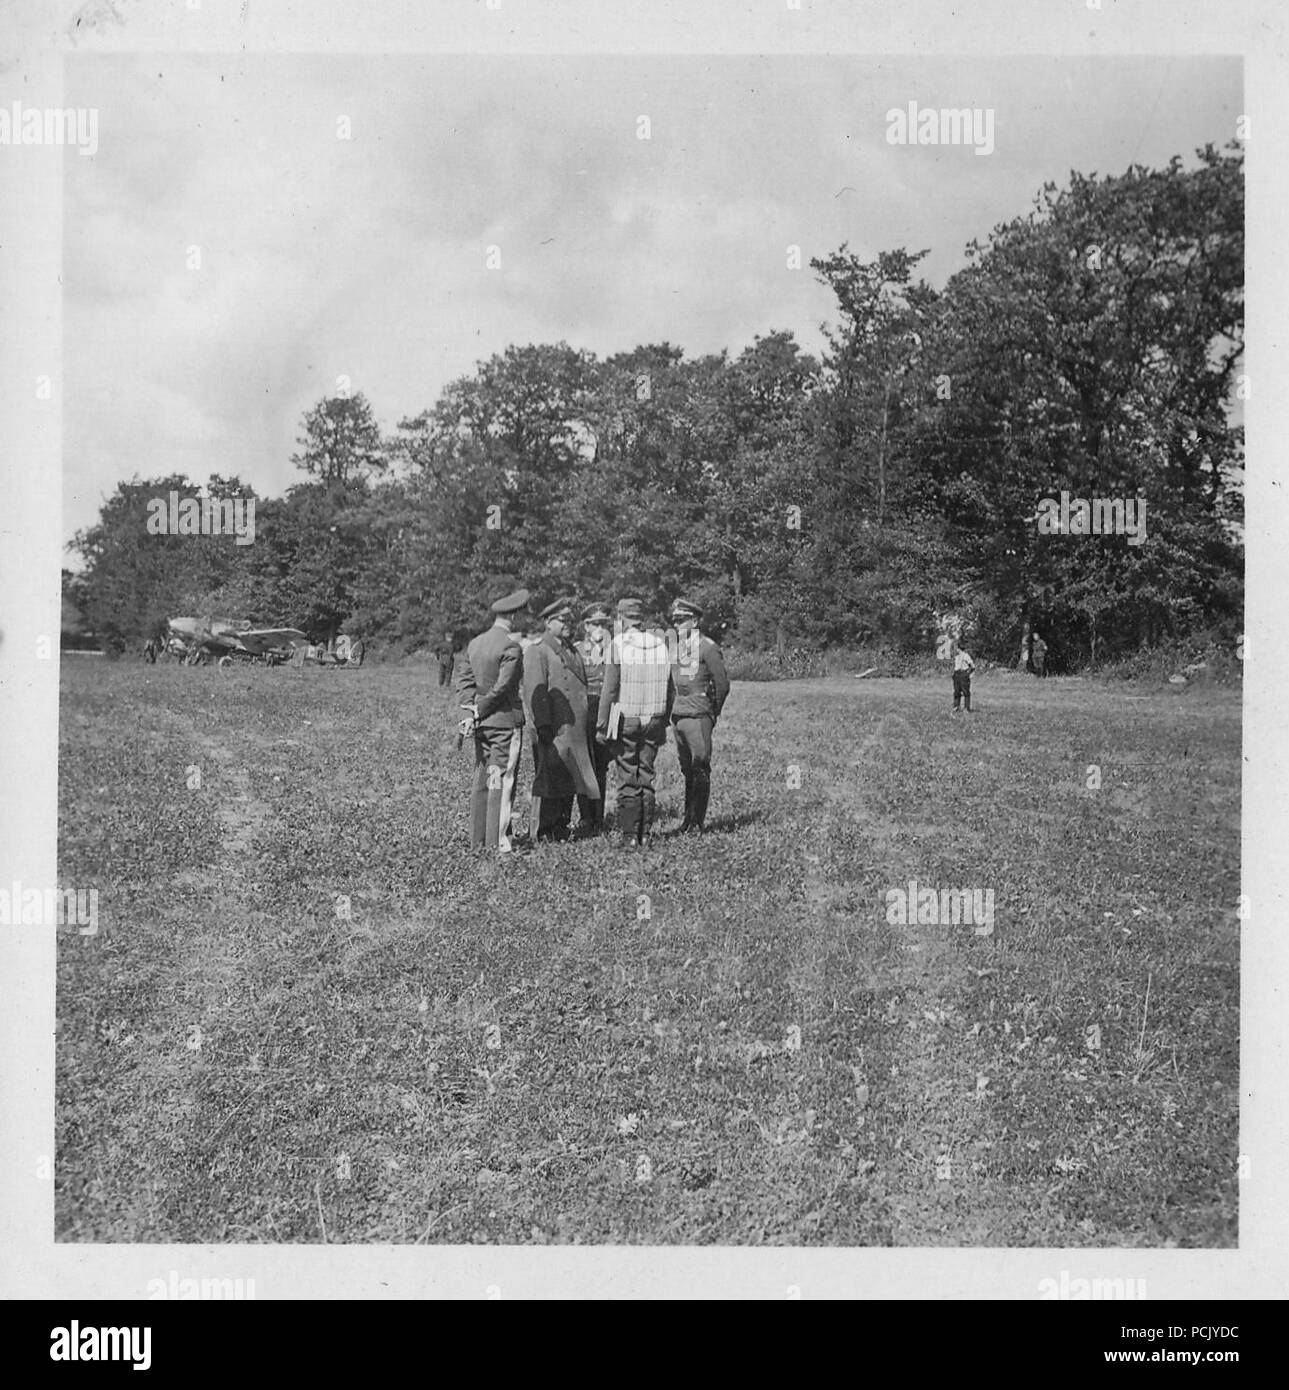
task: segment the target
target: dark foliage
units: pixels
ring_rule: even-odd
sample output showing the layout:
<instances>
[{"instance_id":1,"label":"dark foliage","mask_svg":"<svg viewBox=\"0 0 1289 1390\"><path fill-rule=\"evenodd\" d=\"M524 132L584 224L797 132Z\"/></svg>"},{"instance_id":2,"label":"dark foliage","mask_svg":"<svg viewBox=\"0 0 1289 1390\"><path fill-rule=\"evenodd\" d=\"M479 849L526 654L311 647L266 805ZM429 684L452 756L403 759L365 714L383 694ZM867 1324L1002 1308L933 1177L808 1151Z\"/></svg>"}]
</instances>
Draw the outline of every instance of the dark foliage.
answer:
<instances>
[{"instance_id":1,"label":"dark foliage","mask_svg":"<svg viewBox=\"0 0 1289 1390\"><path fill-rule=\"evenodd\" d=\"M562 343L509 348L445 388L438 401L382 439L362 395L326 398L308 411L295 460L309 480L259 505L256 543L145 534L146 499L194 486L181 477L123 483L76 545L87 566L73 598L84 622L111 651L143 638L169 613L219 613L302 626L317 638L355 630L387 654L403 655L480 624L497 589L521 581L544 599L567 593L588 601L634 592L658 607L682 591L706 605L708 627L729 633L746 651L873 647L904 655L929 651L938 614L970 613L980 655L1013 662L1027 624L1046 633L1052 670L1074 670L1205 632L1233 642L1243 619L1242 493L1243 173L1240 151L1204 149L1194 164L1045 186L1029 215L997 228L939 293L914 277L923 253L895 249L866 264L845 247L811 264L838 299L822 362L802 352L790 332L770 332L741 353L690 359L668 342L601 359ZM1044 535L1036 521L1044 499L1145 499L1145 537ZM251 495L236 479L210 479L213 495Z\"/></svg>"}]
</instances>

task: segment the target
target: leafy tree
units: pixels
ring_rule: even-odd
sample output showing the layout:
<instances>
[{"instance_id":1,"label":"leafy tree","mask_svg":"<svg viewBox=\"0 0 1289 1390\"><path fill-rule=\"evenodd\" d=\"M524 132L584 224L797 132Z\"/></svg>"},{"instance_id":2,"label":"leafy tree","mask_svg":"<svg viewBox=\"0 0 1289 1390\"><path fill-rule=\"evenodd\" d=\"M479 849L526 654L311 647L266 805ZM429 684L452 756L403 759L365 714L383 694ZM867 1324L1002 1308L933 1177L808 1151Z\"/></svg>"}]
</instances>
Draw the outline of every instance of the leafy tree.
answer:
<instances>
[{"instance_id":1,"label":"leafy tree","mask_svg":"<svg viewBox=\"0 0 1289 1390\"><path fill-rule=\"evenodd\" d=\"M811 264L838 304L821 362L803 353L790 332L769 332L733 358L724 352L689 358L671 342L646 344L601 360L566 343L513 346L479 363L383 440L363 395L326 397L306 412L295 460L306 480L257 506L255 545L235 548L227 538L146 536L147 499L193 488L183 477L123 483L75 544L87 566L77 593L89 624L117 650L180 610L295 624L323 639L348 629L403 653L487 621L486 605L505 586L605 601L632 591L657 608L685 592L746 644L878 644L893 650L929 649L937 613L974 613L981 653L1010 660L1025 626L1039 626L1066 667L1197 631L1238 632L1242 605L1242 432L1231 408L1243 351L1243 156L1206 147L1194 163L1045 185L1029 214L996 228L938 294L916 277L924 252L894 249L865 262L844 246ZM1146 500L1146 539L1040 535L1039 503L1061 494ZM215 496L251 494L237 479L213 476L207 488Z\"/></svg>"},{"instance_id":2,"label":"leafy tree","mask_svg":"<svg viewBox=\"0 0 1289 1390\"><path fill-rule=\"evenodd\" d=\"M292 463L323 485L344 487L384 473L389 464L372 410L364 394L360 392L323 398L307 412Z\"/></svg>"},{"instance_id":3,"label":"leafy tree","mask_svg":"<svg viewBox=\"0 0 1289 1390\"><path fill-rule=\"evenodd\" d=\"M153 479L122 482L103 505L97 524L79 531L71 544L84 561L83 610L86 622L100 637L105 649L114 655L164 629L168 618L177 615L208 615L218 610L213 601L246 560L246 553L255 547L240 547L227 535L157 534L148 530L149 503L157 498L168 502L171 491L183 498L199 496L200 489L182 474ZM254 490L234 477L214 475L204 490L208 496L254 498Z\"/></svg>"},{"instance_id":4,"label":"leafy tree","mask_svg":"<svg viewBox=\"0 0 1289 1390\"><path fill-rule=\"evenodd\" d=\"M247 590L251 618L260 623L298 626L316 640L328 641L338 634L352 610L354 588L362 568L367 542L362 523L362 507L369 494L365 484L356 481L342 490L337 484L309 483L294 485L283 498L266 503L257 511L257 546L247 548L255 552L248 563Z\"/></svg>"},{"instance_id":5,"label":"leafy tree","mask_svg":"<svg viewBox=\"0 0 1289 1390\"><path fill-rule=\"evenodd\" d=\"M953 529L964 564L986 587L1011 601L1015 632L1042 601L1050 625L1059 619L1080 660L1159 639L1191 621L1190 597L1231 592L1216 576L1239 570L1231 522L1239 513L1241 431L1230 420L1234 374L1242 348L1242 184L1239 152L1220 155L1208 148L1189 172L1175 159L1164 172L1133 168L1119 178L1093 179L1074 174L1068 189L1045 186L1031 215L995 230L987 246L972 243L972 263L946 286L932 334L937 367L952 383L952 398L919 423L919 444L939 508ZM1074 497L1145 497L1150 538L1144 546L1040 535L1035 524L1037 503L1064 490ZM1189 538L1184 547L1167 540L1169 532Z\"/></svg>"},{"instance_id":6,"label":"leafy tree","mask_svg":"<svg viewBox=\"0 0 1289 1390\"><path fill-rule=\"evenodd\" d=\"M901 457L896 442L905 415L914 405L922 343L921 332L937 296L923 281L913 282L913 272L928 251L910 253L903 249L880 253L876 261L863 263L843 245L836 254L810 262L820 279L834 291L842 316L841 326L827 331L830 351L824 365L828 379L827 437L836 471L832 480L853 497L857 483L874 499L874 523L880 531L887 517L889 477Z\"/></svg>"}]
</instances>

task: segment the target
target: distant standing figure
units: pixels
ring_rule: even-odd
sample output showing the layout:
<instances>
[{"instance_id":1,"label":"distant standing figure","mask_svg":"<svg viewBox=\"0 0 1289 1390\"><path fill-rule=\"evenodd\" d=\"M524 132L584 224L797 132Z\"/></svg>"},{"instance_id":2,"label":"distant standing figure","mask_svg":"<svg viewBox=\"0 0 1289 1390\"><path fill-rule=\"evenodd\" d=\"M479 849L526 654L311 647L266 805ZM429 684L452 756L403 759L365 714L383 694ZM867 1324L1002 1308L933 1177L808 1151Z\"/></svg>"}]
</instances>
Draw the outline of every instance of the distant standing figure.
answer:
<instances>
[{"instance_id":1,"label":"distant standing figure","mask_svg":"<svg viewBox=\"0 0 1289 1390\"><path fill-rule=\"evenodd\" d=\"M672 671L676 694L671 717L675 735L677 752L685 782L685 805L681 831L702 833L710 795L710 771L712 752L712 733L730 689L720 647L697 628L703 610L689 600L678 599L672 604L671 617L677 632L676 651Z\"/></svg>"},{"instance_id":2,"label":"distant standing figure","mask_svg":"<svg viewBox=\"0 0 1289 1390\"><path fill-rule=\"evenodd\" d=\"M451 685L454 661L454 651L451 636L445 634L443 638L437 643L434 652L438 665L438 685L442 687Z\"/></svg>"},{"instance_id":3,"label":"distant standing figure","mask_svg":"<svg viewBox=\"0 0 1289 1390\"><path fill-rule=\"evenodd\" d=\"M1035 675L1041 677L1046 676L1045 668L1047 649L1047 644L1036 631L1032 639L1032 668Z\"/></svg>"},{"instance_id":4,"label":"distant standing figure","mask_svg":"<svg viewBox=\"0 0 1289 1390\"><path fill-rule=\"evenodd\" d=\"M953 664L953 712L957 713L961 704L965 704L965 712L971 713L971 676L975 663L966 648L955 642Z\"/></svg>"},{"instance_id":5,"label":"distant standing figure","mask_svg":"<svg viewBox=\"0 0 1289 1390\"><path fill-rule=\"evenodd\" d=\"M155 664L157 660L159 644L155 638L150 638L145 642L143 652L145 660L148 664Z\"/></svg>"}]
</instances>

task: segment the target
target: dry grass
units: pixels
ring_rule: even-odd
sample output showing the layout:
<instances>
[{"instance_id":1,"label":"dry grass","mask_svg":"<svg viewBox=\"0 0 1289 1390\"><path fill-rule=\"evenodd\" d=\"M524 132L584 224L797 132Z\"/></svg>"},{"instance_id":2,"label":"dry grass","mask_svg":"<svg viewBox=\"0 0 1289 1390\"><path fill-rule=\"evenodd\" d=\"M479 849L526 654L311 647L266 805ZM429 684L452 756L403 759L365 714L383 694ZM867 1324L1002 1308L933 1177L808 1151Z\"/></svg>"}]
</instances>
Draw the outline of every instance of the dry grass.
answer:
<instances>
[{"instance_id":1,"label":"dry grass","mask_svg":"<svg viewBox=\"0 0 1289 1390\"><path fill-rule=\"evenodd\" d=\"M464 845L468 758L453 751L451 700L419 671L216 671L69 664L63 677L62 882L100 890L100 935L61 938L58 1055L58 1237L80 1241L543 1242L1231 1246L1236 1241L1239 693L1147 694L1085 682L980 679L973 718L950 718L948 680L738 683L717 733L711 832L624 856L600 841L547 847L513 864L472 857ZM994 889L997 930L887 924L883 894L908 882ZM679 818L680 777L670 748L660 759L663 820Z\"/></svg>"}]
</instances>

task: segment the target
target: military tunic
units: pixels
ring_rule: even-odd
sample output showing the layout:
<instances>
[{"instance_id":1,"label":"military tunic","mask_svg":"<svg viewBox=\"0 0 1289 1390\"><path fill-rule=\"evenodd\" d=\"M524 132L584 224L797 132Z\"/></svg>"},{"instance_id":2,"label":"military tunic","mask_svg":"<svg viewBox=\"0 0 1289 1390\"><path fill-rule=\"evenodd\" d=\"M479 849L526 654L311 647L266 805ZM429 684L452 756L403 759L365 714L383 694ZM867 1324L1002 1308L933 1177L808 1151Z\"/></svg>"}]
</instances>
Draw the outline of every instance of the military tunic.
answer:
<instances>
[{"instance_id":1,"label":"military tunic","mask_svg":"<svg viewBox=\"0 0 1289 1390\"><path fill-rule=\"evenodd\" d=\"M686 636L679 637L672 671L676 692L672 713L678 757L685 782L685 808L682 828L703 830L710 794L710 770L712 754L712 732L729 693L729 683L720 647L695 629Z\"/></svg>"},{"instance_id":2,"label":"military tunic","mask_svg":"<svg viewBox=\"0 0 1289 1390\"><path fill-rule=\"evenodd\" d=\"M470 642L459 663L457 689L464 702L475 704L477 712L475 739L476 768L471 800L471 847L511 850L510 832L515 780L522 746L524 717L521 690L523 663L519 639L500 621Z\"/></svg>"}]
</instances>

